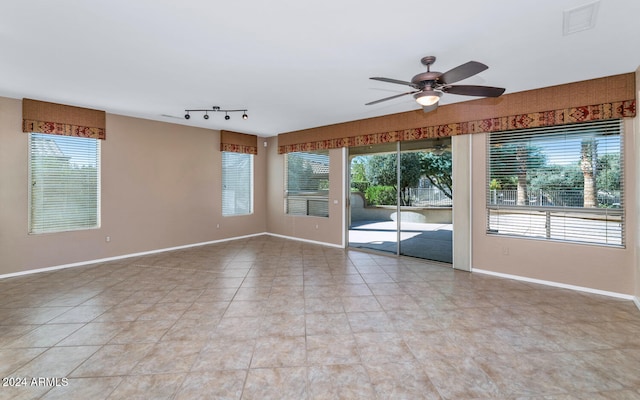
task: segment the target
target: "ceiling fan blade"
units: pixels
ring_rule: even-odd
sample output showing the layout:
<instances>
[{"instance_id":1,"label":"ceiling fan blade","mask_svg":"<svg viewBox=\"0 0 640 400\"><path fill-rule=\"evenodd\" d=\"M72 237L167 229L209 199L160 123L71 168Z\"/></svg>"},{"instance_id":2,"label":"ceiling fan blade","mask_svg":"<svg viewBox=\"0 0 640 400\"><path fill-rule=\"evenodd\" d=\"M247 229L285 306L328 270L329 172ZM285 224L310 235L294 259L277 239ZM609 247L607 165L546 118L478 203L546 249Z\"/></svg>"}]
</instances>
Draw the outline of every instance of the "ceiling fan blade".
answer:
<instances>
[{"instance_id":1,"label":"ceiling fan blade","mask_svg":"<svg viewBox=\"0 0 640 400\"><path fill-rule=\"evenodd\" d=\"M486 86L464 85L455 85L453 86L446 86L441 88L442 91L446 93L471 96L494 97L498 97L505 92L505 88L493 87Z\"/></svg>"},{"instance_id":2,"label":"ceiling fan blade","mask_svg":"<svg viewBox=\"0 0 640 400\"><path fill-rule=\"evenodd\" d=\"M367 105L371 105L375 104L389 100L403 96L410 94L416 93L418 91L410 91L412 92L408 92L392 96L381 99L364 104Z\"/></svg>"},{"instance_id":3,"label":"ceiling fan blade","mask_svg":"<svg viewBox=\"0 0 640 400\"><path fill-rule=\"evenodd\" d=\"M380 81L397 84L407 85L412 87L417 88L412 82L404 81L399 80L395 79L380 77L372 77L369 79Z\"/></svg>"},{"instance_id":4,"label":"ceiling fan blade","mask_svg":"<svg viewBox=\"0 0 640 400\"><path fill-rule=\"evenodd\" d=\"M433 111L437 109L439 105L439 101L434 104L429 106L423 106L423 112L426 113Z\"/></svg>"},{"instance_id":5,"label":"ceiling fan blade","mask_svg":"<svg viewBox=\"0 0 640 400\"><path fill-rule=\"evenodd\" d=\"M467 78L477 74L489 68L487 65L474 61L470 61L443 73L438 79L439 83L446 84L450 84Z\"/></svg>"}]
</instances>

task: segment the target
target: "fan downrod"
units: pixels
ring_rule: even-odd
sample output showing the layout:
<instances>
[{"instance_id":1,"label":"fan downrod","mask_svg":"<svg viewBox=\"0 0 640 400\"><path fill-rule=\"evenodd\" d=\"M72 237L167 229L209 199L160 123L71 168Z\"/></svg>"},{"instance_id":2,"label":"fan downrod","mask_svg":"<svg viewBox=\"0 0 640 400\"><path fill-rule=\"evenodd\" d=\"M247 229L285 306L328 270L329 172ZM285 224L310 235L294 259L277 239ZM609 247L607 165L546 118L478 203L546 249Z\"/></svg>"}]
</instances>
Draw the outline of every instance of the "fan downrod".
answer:
<instances>
[{"instance_id":1,"label":"fan downrod","mask_svg":"<svg viewBox=\"0 0 640 400\"><path fill-rule=\"evenodd\" d=\"M436 60L436 57L434 56L426 56L421 59L421 63L429 68Z\"/></svg>"}]
</instances>

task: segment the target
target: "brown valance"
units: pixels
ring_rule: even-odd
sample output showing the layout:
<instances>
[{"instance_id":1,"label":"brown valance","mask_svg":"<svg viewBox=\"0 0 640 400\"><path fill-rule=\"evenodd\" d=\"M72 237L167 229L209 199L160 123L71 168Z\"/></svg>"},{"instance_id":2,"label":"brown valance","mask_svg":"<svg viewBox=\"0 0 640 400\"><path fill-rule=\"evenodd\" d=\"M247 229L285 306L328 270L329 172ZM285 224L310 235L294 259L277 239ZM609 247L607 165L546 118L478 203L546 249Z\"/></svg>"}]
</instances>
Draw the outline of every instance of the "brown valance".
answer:
<instances>
[{"instance_id":1,"label":"brown valance","mask_svg":"<svg viewBox=\"0 0 640 400\"><path fill-rule=\"evenodd\" d=\"M498 98L487 98L441 106L435 112L425 113L419 110L293 132L278 135L278 153L327 149L460 135L501 131L523 128L549 126L580 122L630 117L636 116L635 72L505 95Z\"/></svg>"},{"instance_id":2,"label":"brown valance","mask_svg":"<svg viewBox=\"0 0 640 400\"><path fill-rule=\"evenodd\" d=\"M22 103L23 109L23 132L31 132L100 139L106 139L106 113L103 111L58 104L28 99L23 99Z\"/></svg>"},{"instance_id":3,"label":"brown valance","mask_svg":"<svg viewBox=\"0 0 640 400\"><path fill-rule=\"evenodd\" d=\"M220 151L233 152L257 155L257 136L253 135L234 132L231 131L221 130Z\"/></svg>"}]
</instances>

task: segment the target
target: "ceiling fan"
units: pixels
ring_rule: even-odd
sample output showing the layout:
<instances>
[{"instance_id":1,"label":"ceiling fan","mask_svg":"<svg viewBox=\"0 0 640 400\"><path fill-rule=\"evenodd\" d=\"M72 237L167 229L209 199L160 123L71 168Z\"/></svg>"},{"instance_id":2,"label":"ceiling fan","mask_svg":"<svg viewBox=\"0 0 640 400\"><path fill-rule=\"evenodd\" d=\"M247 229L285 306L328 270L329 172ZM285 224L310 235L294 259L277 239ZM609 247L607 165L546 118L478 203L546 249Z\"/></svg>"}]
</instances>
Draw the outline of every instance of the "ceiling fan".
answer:
<instances>
[{"instance_id":1,"label":"ceiling fan","mask_svg":"<svg viewBox=\"0 0 640 400\"><path fill-rule=\"evenodd\" d=\"M434 71L430 71L430 67L435 61L437 57L431 56L426 56L421 59L421 63L427 67L427 71L416 75L412 78L411 82L381 77L372 77L369 79L385 82L406 85L415 89L415 90L381 99L364 104L371 105L407 95L412 94L415 99L423 108L424 112L434 111L438 106L439 100L443 93L448 93L461 95L487 97L498 97L504 93L505 89L496 87L469 85L451 85L451 84L470 77L488 69L487 65L474 61L470 61L443 73Z\"/></svg>"}]
</instances>

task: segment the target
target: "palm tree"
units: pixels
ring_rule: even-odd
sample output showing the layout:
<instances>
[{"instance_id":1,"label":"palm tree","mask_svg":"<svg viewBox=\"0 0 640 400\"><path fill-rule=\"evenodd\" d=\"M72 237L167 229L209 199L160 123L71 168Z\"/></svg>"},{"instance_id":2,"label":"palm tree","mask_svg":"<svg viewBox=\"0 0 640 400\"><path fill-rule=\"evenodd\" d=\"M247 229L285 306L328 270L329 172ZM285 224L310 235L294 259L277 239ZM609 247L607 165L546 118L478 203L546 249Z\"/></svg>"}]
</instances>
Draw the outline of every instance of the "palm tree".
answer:
<instances>
[{"instance_id":1,"label":"palm tree","mask_svg":"<svg viewBox=\"0 0 640 400\"><path fill-rule=\"evenodd\" d=\"M597 141L593 138L586 139L583 139L581 145L581 153L580 166L584 180L584 194L583 207L588 208L592 208L597 207L596 184L596 173L597 151Z\"/></svg>"}]
</instances>

